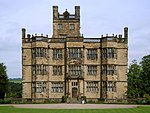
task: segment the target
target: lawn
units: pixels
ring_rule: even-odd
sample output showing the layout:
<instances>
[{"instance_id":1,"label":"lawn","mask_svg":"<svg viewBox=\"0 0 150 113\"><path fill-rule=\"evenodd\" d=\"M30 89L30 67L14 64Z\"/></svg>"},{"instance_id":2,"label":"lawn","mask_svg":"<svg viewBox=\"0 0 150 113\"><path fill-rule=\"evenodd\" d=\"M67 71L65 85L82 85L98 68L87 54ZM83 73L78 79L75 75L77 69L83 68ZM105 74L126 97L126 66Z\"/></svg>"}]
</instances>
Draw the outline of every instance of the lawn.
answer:
<instances>
[{"instance_id":1,"label":"lawn","mask_svg":"<svg viewBox=\"0 0 150 113\"><path fill-rule=\"evenodd\" d=\"M17 83L21 83L23 81L19 80L9 80L10 82Z\"/></svg>"},{"instance_id":2,"label":"lawn","mask_svg":"<svg viewBox=\"0 0 150 113\"><path fill-rule=\"evenodd\" d=\"M79 109L81 110L77 109L73 110L74 109L69 110L69 109L64 110L66 109L30 109L20 108L16 108L8 106L0 106L0 113L150 113L150 107L143 107L133 108L127 109L129 108L123 109L84 109L86 110Z\"/></svg>"}]
</instances>

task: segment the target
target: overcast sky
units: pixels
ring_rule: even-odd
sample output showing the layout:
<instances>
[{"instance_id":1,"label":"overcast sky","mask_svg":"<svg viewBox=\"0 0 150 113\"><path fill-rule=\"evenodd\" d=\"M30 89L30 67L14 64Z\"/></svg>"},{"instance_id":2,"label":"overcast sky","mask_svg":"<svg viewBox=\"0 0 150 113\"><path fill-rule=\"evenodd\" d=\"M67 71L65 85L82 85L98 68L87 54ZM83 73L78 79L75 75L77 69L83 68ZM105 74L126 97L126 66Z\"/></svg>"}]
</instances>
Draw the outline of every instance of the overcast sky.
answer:
<instances>
[{"instance_id":1,"label":"overcast sky","mask_svg":"<svg viewBox=\"0 0 150 113\"><path fill-rule=\"evenodd\" d=\"M74 6L79 5L81 9L81 33L84 34L84 37L100 37L103 33L103 35L110 34L108 35L117 34L122 34L125 26L129 27L129 63L134 59L140 61L143 56L150 54L150 0L0 0L0 62L4 62L7 67L7 71L9 78L15 77L16 78L22 76L21 71L21 28L25 27L27 29L27 33L36 34L34 33L40 34L42 33L46 35L47 33L51 38L52 34L52 5L59 5L59 13L63 13L67 8L70 13L74 13Z\"/></svg>"}]
</instances>

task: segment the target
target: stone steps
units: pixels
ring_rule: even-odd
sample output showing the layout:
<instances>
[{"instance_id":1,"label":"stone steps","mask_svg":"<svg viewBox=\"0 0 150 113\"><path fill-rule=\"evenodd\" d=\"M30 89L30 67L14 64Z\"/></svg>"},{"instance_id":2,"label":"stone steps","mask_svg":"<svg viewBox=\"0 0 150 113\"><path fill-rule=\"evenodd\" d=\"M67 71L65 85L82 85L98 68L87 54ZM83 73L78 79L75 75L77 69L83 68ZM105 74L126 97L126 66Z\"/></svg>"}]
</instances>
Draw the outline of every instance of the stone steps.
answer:
<instances>
[{"instance_id":1,"label":"stone steps","mask_svg":"<svg viewBox=\"0 0 150 113\"><path fill-rule=\"evenodd\" d=\"M69 100L69 103L72 104L79 104L82 103L78 100L77 99L77 98L73 98Z\"/></svg>"}]
</instances>

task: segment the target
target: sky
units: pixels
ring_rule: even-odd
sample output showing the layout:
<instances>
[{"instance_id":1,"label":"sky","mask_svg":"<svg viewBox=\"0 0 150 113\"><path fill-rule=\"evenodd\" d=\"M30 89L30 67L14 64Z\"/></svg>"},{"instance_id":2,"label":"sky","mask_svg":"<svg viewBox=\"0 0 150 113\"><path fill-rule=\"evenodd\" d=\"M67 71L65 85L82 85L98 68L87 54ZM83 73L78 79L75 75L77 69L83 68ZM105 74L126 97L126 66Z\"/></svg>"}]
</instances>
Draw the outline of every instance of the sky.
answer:
<instances>
[{"instance_id":1,"label":"sky","mask_svg":"<svg viewBox=\"0 0 150 113\"><path fill-rule=\"evenodd\" d=\"M7 73L9 78L17 78L22 76L22 56L21 47L22 43L21 38L21 28L27 28L27 33L32 34L40 34L42 33L51 37L53 32L52 27L52 6L55 5L59 6L59 12L62 13L67 9L70 13L74 14L74 6L79 5L81 10L81 34L88 38L97 37L108 34L110 35L114 34L116 35L123 34L123 28L128 26L129 32L129 49L128 53L129 65L135 58L139 63L142 57L146 55L150 54L150 0L0 0L0 63L3 62L7 67Z\"/></svg>"}]
</instances>

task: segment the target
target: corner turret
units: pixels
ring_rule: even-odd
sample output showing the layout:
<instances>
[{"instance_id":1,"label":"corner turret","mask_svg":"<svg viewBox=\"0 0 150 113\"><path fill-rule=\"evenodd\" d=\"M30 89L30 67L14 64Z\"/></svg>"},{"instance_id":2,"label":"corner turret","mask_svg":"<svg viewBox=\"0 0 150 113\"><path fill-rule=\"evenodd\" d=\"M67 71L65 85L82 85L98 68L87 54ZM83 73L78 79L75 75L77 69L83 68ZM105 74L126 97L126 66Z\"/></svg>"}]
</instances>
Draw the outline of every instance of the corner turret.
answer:
<instances>
[{"instance_id":1,"label":"corner turret","mask_svg":"<svg viewBox=\"0 0 150 113\"><path fill-rule=\"evenodd\" d=\"M128 27L125 27L124 30L124 38L128 38Z\"/></svg>"},{"instance_id":2,"label":"corner turret","mask_svg":"<svg viewBox=\"0 0 150 113\"><path fill-rule=\"evenodd\" d=\"M26 36L26 29L24 28L22 28L22 38L23 40Z\"/></svg>"}]
</instances>

